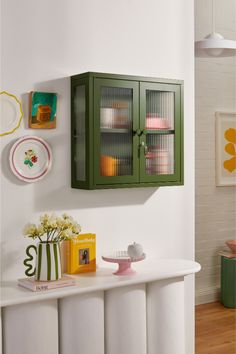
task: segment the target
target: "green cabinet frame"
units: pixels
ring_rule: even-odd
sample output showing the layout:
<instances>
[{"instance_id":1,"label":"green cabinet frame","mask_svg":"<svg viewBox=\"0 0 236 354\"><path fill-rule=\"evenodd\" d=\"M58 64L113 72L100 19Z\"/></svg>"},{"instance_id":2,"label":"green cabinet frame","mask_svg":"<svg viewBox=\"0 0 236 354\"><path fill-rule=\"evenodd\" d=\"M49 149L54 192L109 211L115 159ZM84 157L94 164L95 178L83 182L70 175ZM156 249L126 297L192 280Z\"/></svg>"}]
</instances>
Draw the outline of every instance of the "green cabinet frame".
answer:
<instances>
[{"instance_id":1,"label":"green cabinet frame","mask_svg":"<svg viewBox=\"0 0 236 354\"><path fill-rule=\"evenodd\" d=\"M71 77L71 188L86 189L126 188L135 187L162 186L183 185L184 176L183 175L183 138L183 80L160 79L121 75L88 72L83 74L76 75ZM100 176L100 94L102 86L120 88L128 88L132 89L133 95L132 107L133 119L133 146L132 175L112 176ZM145 172L145 158L144 147L146 143L147 134L174 134L174 174L147 175ZM174 120L175 124L173 130L165 131L150 131L145 128L146 104L146 90L169 91L174 93ZM75 110L76 90L79 86L83 86L85 95L85 159L84 164L85 174L85 178L82 180L77 177L78 161L77 157L78 151L76 144L78 137L76 129L76 122L77 118Z\"/></svg>"}]
</instances>

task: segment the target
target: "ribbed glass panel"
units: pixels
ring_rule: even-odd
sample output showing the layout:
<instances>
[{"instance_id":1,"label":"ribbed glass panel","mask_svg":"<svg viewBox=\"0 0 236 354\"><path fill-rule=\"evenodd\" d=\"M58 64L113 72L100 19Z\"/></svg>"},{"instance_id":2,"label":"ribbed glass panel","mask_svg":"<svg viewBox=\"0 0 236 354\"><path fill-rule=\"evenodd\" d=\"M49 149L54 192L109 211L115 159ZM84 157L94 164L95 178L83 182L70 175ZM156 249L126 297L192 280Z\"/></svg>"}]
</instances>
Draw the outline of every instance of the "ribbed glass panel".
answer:
<instances>
[{"instance_id":1,"label":"ribbed glass panel","mask_svg":"<svg viewBox=\"0 0 236 354\"><path fill-rule=\"evenodd\" d=\"M169 92L150 90L146 90L146 129L174 129L174 92Z\"/></svg>"},{"instance_id":2,"label":"ribbed glass panel","mask_svg":"<svg viewBox=\"0 0 236 354\"><path fill-rule=\"evenodd\" d=\"M102 176L114 176L133 175L133 141L132 128L133 124L132 120L132 116L133 94L132 89L124 88L102 87L101 90L100 115L100 123L101 137L100 141L101 147L100 172Z\"/></svg>"},{"instance_id":3,"label":"ribbed glass panel","mask_svg":"<svg viewBox=\"0 0 236 354\"><path fill-rule=\"evenodd\" d=\"M174 134L148 134L146 141L147 146L146 163L146 174L151 175L155 175L174 174Z\"/></svg>"},{"instance_id":4,"label":"ribbed glass panel","mask_svg":"<svg viewBox=\"0 0 236 354\"><path fill-rule=\"evenodd\" d=\"M75 124L75 134L74 138L76 143L75 144L76 175L76 179L81 181L85 181L86 177L85 169L86 163L85 164L86 158L86 144L85 133L86 135L85 128L85 121L86 117L85 112L86 105L85 104L85 86L81 85L76 87L74 99Z\"/></svg>"}]
</instances>

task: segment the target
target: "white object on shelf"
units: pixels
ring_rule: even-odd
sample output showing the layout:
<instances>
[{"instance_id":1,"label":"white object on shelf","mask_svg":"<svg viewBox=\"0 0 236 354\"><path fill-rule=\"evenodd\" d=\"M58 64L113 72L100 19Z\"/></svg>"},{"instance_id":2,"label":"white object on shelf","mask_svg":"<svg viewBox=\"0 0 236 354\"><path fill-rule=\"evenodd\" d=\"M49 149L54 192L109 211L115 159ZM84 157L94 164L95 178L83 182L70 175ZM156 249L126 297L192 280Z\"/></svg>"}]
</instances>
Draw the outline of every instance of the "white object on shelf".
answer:
<instances>
[{"instance_id":1,"label":"white object on shelf","mask_svg":"<svg viewBox=\"0 0 236 354\"><path fill-rule=\"evenodd\" d=\"M142 245L135 242L134 243L129 245L127 251L128 255L132 258L138 258L142 256L143 254L143 249Z\"/></svg>"},{"instance_id":2,"label":"white object on shelf","mask_svg":"<svg viewBox=\"0 0 236 354\"><path fill-rule=\"evenodd\" d=\"M101 108L100 111L100 120L101 128L111 128L115 125L114 124L116 113L116 109L112 108Z\"/></svg>"},{"instance_id":3,"label":"white object on shelf","mask_svg":"<svg viewBox=\"0 0 236 354\"><path fill-rule=\"evenodd\" d=\"M72 286L76 285L76 280L70 276L66 275L64 275L61 279L52 281L37 281L36 282L35 277L29 277L18 279L18 285L28 289L35 292L46 291L63 287Z\"/></svg>"}]
</instances>

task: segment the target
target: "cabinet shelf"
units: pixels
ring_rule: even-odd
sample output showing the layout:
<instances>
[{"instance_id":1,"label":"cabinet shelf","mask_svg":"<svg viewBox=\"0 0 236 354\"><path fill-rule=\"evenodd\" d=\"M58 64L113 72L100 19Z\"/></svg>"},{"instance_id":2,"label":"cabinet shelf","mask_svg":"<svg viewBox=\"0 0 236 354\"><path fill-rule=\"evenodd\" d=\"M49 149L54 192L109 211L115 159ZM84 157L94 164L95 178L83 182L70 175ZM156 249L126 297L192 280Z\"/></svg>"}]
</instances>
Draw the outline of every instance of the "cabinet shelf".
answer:
<instances>
[{"instance_id":1,"label":"cabinet shelf","mask_svg":"<svg viewBox=\"0 0 236 354\"><path fill-rule=\"evenodd\" d=\"M131 133L133 131L129 128L101 128L100 131L102 133L112 133L127 134Z\"/></svg>"},{"instance_id":2,"label":"cabinet shelf","mask_svg":"<svg viewBox=\"0 0 236 354\"><path fill-rule=\"evenodd\" d=\"M144 131L148 134L174 134L175 132L175 130L171 129L148 129Z\"/></svg>"}]
</instances>

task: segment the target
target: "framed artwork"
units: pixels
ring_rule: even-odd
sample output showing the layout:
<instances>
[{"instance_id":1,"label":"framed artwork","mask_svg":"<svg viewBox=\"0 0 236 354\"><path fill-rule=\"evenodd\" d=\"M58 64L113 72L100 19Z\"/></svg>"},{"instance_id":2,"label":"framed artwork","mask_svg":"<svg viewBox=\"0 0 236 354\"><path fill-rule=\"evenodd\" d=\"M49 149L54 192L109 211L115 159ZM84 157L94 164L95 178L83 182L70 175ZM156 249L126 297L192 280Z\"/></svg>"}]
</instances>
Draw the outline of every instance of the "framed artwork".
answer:
<instances>
[{"instance_id":1,"label":"framed artwork","mask_svg":"<svg viewBox=\"0 0 236 354\"><path fill-rule=\"evenodd\" d=\"M236 185L236 113L220 112L216 112L216 186L231 186Z\"/></svg>"},{"instance_id":2,"label":"framed artwork","mask_svg":"<svg viewBox=\"0 0 236 354\"><path fill-rule=\"evenodd\" d=\"M56 115L57 97L57 93L39 92L35 91L30 93L29 127L35 129L51 129L56 128Z\"/></svg>"}]
</instances>

